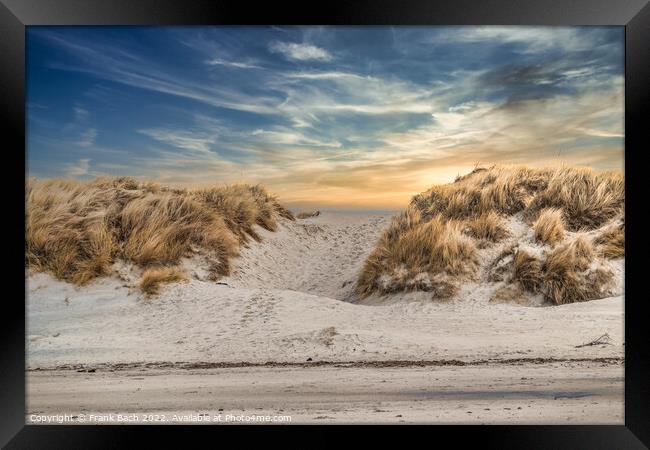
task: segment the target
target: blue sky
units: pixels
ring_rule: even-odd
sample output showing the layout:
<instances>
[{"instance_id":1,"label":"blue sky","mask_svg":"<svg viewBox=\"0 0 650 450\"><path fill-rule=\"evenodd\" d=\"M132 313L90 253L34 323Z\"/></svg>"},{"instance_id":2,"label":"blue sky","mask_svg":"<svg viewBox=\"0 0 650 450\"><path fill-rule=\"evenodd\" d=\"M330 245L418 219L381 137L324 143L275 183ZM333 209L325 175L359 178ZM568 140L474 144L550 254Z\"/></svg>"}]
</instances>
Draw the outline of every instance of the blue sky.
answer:
<instances>
[{"instance_id":1,"label":"blue sky","mask_svg":"<svg viewBox=\"0 0 650 450\"><path fill-rule=\"evenodd\" d=\"M584 165L602 169L623 169L624 28L620 27L51 27L27 27L27 150L28 176L90 178L102 175L128 175L175 185L195 186L235 182L264 183L288 204L351 207L399 207L433 183L449 181L478 164Z\"/></svg>"}]
</instances>

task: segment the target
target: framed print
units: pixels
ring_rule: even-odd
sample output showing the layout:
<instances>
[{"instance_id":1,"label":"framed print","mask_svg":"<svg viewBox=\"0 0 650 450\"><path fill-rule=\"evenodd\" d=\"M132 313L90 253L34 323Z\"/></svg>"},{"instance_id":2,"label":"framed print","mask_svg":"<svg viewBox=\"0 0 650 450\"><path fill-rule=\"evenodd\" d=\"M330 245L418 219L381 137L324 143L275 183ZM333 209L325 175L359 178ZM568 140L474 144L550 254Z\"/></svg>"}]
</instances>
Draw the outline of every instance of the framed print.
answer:
<instances>
[{"instance_id":1,"label":"framed print","mask_svg":"<svg viewBox=\"0 0 650 450\"><path fill-rule=\"evenodd\" d=\"M410 429L501 448L641 448L648 443L648 353L642 301L634 293L641 279L640 194L643 146L646 129L650 7L644 2L456 2L356 3L305 10L228 2L54 2L2 0L3 118L8 130L7 197L19 212L6 214L14 224L24 208L23 288L6 300L8 324L3 328L3 443L9 448L110 446L131 446L154 426L165 440L187 433L229 433L257 426L270 433L347 425L427 425ZM18 265L18 244L9 239L10 254Z\"/></svg>"}]
</instances>

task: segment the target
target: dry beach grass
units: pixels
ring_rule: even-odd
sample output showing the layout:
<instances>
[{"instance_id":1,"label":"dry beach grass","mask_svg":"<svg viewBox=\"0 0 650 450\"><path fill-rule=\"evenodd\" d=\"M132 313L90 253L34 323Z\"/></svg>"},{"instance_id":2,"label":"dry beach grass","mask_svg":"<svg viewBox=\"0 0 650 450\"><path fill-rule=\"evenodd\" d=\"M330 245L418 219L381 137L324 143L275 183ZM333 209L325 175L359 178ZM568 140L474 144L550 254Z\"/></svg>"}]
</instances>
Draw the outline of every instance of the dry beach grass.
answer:
<instances>
[{"instance_id":1,"label":"dry beach grass","mask_svg":"<svg viewBox=\"0 0 650 450\"><path fill-rule=\"evenodd\" d=\"M238 254L239 245L249 238L259 239L253 228L254 223L268 230L275 230L277 217L293 218L292 214L261 186L236 185L191 191L166 187L151 183L140 183L131 178L101 178L87 182L63 180L40 181L32 179L26 183L25 252L25 264L30 270L49 272L57 278L81 285L97 277L110 273L112 263L119 258L145 268L177 265L182 257L201 251L207 254L211 263L211 276L215 279L230 272L230 259Z\"/></svg>"},{"instance_id":2,"label":"dry beach grass","mask_svg":"<svg viewBox=\"0 0 650 450\"><path fill-rule=\"evenodd\" d=\"M562 210L555 208L546 208L540 212L538 217L533 226L536 240L543 243L553 245L558 242L563 240L565 235L565 228Z\"/></svg>"},{"instance_id":3,"label":"dry beach grass","mask_svg":"<svg viewBox=\"0 0 650 450\"><path fill-rule=\"evenodd\" d=\"M620 258L624 256L625 252L625 239L624 224L620 223L604 229L601 234L596 237L595 241L600 247L600 251L604 257L611 259Z\"/></svg>"},{"instance_id":4,"label":"dry beach grass","mask_svg":"<svg viewBox=\"0 0 650 450\"><path fill-rule=\"evenodd\" d=\"M462 280L479 277L477 260L484 259L483 249L509 236L508 221L512 219L532 231L531 245L541 246L537 255L513 245L503 248L498 257L485 266L489 269L498 268L499 274L489 273L488 281L514 283L529 294L541 294L549 303L560 304L600 298L614 275L600 264L600 255L613 259L624 257L624 229L616 224L624 219L624 176L618 172L599 172L586 168L533 169L526 167L494 166L489 168L478 168L449 184L435 186L414 197L404 212L394 218L363 266L356 287L357 294L363 298L375 293L382 294L409 290L431 291L434 298L447 297L457 291ZM501 289L500 295L508 291L518 293L517 289Z\"/></svg>"},{"instance_id":5,"label":"dry beach grass","mask_svg":"<svg viewBox=\"0 0 650 450\"><path fill-rule=\"evenodd\" d=\"M148 295L154 295L159 292L159 288L162 283L169 283L184 280L186 277L182 270L177 267L153 267L145 270L138 286L142 292Z\"/></svg>"},{"instance_id":6,"label":"dry beach grass","mask_svg":"<svg viewBox=\"0 0 650 450\"><path fill-rule=\"evenodd\" d=\"M598 172L582 168L536 169L504 166L476 169L446 185L435 186L415 197L403 212L393 217L358 273L355 291L357 298L422 290L441 300L453 298L464 283L501 283L494 290L511 284L517 288L499 290L501 300L508 291L519 298L521 294L540 297L555 305L599 298L606 294L614 275L605 261L624 257L624 177L618 172ZM187 256L200 255L207 263L208 279L216 280L231 273L233 259L250 240L261 241L260 230L276 231L280 219L294 220L293 215L261 186L231 185L192 190L176 189L123 177L83 182L67 180L29 180L26 184L26 233L25 264L31 271L52 273L56 278L82 285L95 278L111 274L116 261L130 262L144 274L139 287L145 293L154 294L160 281L181 279L173 274ZM309 212L306 219L318 214Z\"/></svg>"}]
</instances>

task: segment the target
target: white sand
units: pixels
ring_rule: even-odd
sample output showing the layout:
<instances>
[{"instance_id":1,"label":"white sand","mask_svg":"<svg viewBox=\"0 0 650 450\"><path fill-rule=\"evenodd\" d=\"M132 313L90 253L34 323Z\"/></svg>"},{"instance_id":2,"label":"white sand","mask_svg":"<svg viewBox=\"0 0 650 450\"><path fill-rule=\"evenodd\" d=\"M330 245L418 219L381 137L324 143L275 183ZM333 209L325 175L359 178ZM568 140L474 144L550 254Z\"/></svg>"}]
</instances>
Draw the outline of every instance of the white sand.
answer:
<instances>
[{"instance_id":1,"label":"white sand","mask_svg":"<svg viewBox=\"0 0 650 450\"><path fill-rule=\"evenodd\" d=\"M325 214L293 223L284 222L276 233L261 231L263 243L252 243L235 262L235 274L218 284L206 280L197 258L184 262L192 278L189 282L166 286L159 297L148 299L127 286L138 275L125 266L119 267L126 282L116 278L102 279L80 289L41 273L29 277L27 291L27 368L55 368L70 364L106 367L119 363L186 362L223 362L236 363L328 361L459 360L472 364L489 359L510 368L513 360L528 359L530 364L556 360L584 360L580 369L595 377L602 376L602 358L610 358L609 365L619 369L624 353L624 309L621 260L611 265L620 280L605 299L561 306L545 307L487 303L496 285L486 286L482 267L476 280L465 284L457 298L450 302L433 301L423 294L398 295L354 304L353 287L357 272L389 218L381 215ZM615 407L611 415L580 410L581 421L618 420L622 415ZM572 369L559 363L543 377L567 377ZM610 345L575 347L608 333ZM525 243L528 231L520 227L510 240ZM441 415L426 416L426 408L416 420L440 419ZM484 250L483 265L499 247ZM492 369L485 376L498 378L499 369ZM35 375L30 375L30 383L46 382ZM63 375L55 377L64 386L69 380ZM358 413L341 420L355 420L364 414ZM294 367L292 377L306 370ZM387 369L375 369L374 378ZM452 421L459 418L453 414L447 418ZM303 419L314 418L309 411Z\"/></svg>"}]
</instances>

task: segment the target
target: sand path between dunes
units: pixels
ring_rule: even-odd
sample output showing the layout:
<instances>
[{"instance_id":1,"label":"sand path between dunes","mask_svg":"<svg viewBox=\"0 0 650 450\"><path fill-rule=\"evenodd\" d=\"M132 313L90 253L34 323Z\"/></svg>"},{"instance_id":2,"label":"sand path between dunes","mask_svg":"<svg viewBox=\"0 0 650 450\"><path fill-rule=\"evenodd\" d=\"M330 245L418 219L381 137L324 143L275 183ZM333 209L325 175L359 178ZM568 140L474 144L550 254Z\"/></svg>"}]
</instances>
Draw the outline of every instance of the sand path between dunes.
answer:
<instances>
[{"instance_id":1,"label":"sand path between dunes","mask_svg":"<svg viewBox=\"0 0 650 450\"><path fill-rule=\"evenodd\" d=\"M353 292L358 273L366 258L373 249L381 232L388 224L390 217L386 215L363 215L352 213L326 213L319 216L290 223L284 222L276 232L264 232L262 243L253 243L242 250L241 257L235 260L233 275L223 281L235 288L260 288L296 291L341 300L353 300Z\"/></svg>"},{"instance_id":2,"label":"sand path between dunes","mask_svg":"<svg viewBox=\"0 0 650 450\"><path fill-rule=\"evenodd\" d=\"M624 302L622 296L556 307L533 307L509 304L489 304L487 294L477 285L453 302L436 302L419 295L396 296L377 306L354 302L353 289L357 273L390 216L325 213L316 218L282 223L275 233L262 231L263 242L250 244L235 262L235 273L218 284L202 279L205 274L191 259L185 263L193 280L164 287L160 296L149 300L117 279L102 279L80 289L40 273L27 279L27 329L28 411L82 410L127 411L139 407L152 411L184 411L223 408L215 403L205 404L200 398L229 398L228 408L271 411L283 409L285 395L290 391L298 405L293 410L297 421L327 421L329 416L344 421L400 421L399 414L409 421L457 421L466 416L492 423L510 420L510 400L516 391L543 414L521 414L519 422L568 417L580 422L622 423L622 367L624 352ZM502 414L475 416L477 404L503 402ZM345 389L366 393L370 397L345 408ZM157 381L161 375L177 403L163 401ZM445 395L423 398L403 394L412 390L447 391ZM377 383L390 373L396 374L388 391L376 390ZM577 374L566 397L550 400L552 392L564 392L565 381ZM611 338L606 345L579 346L604 334ZM390 403L389 413L371 413L374 404ZM391 361L428 361L423 366L391 365ZM126 400L131 389L144 398L134 404ZM546 394L532 393L529 385L516 380L525 378ZM445 385L429 382L435 372L443 374ZM580 380L591 378L596 383L582 389ZM243 372L247 384L232 388ZM254 386L265 386L264 402ZM331 394L341 401L330 403L324 400ZM250 366L271 362L271 367ZM79 389L65 397L66 389ZM590 391L588 397L573 394ZM450 360L463 365L447 366ZM458 412L447 414L445 408Z\"/></svg>"}]
</instances>

